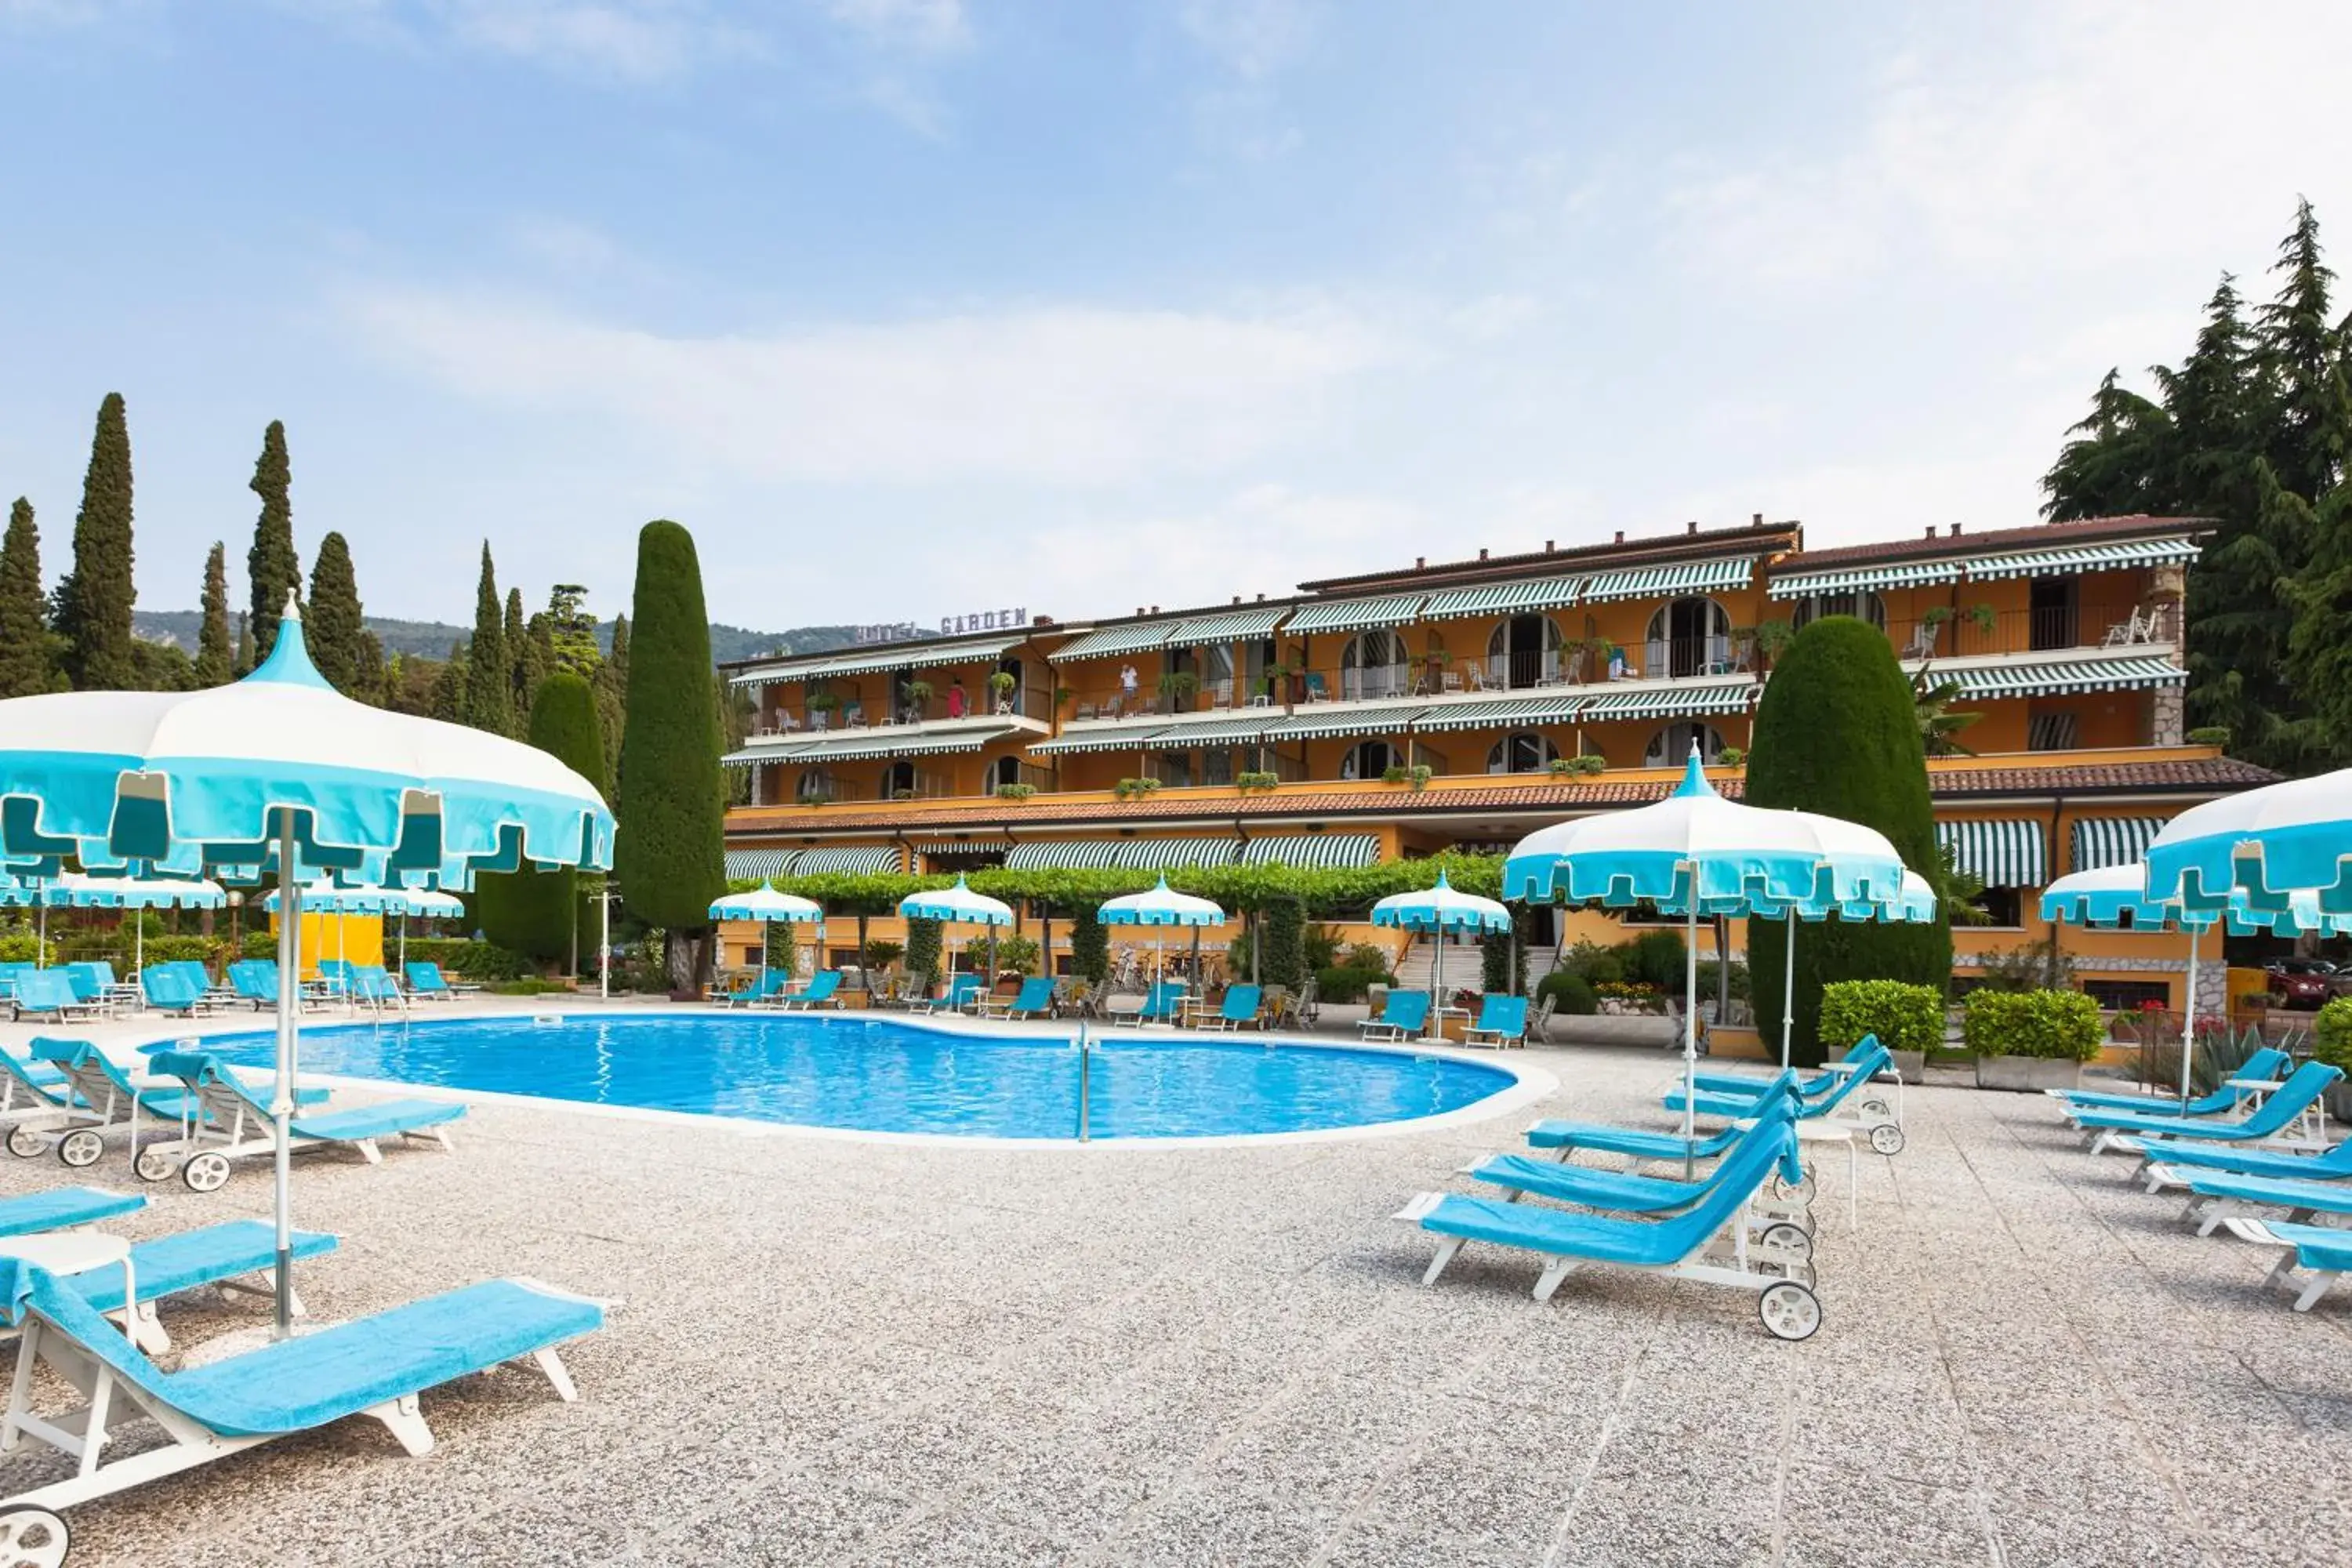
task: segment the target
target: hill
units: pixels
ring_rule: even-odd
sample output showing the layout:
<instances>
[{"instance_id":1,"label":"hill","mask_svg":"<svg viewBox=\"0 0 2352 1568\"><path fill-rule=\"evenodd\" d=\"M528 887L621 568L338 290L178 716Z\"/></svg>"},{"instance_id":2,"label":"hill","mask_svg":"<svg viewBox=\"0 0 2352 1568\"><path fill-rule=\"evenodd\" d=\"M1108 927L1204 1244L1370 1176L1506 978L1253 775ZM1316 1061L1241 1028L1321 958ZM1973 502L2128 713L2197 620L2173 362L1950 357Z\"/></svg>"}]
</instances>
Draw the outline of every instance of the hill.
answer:
<instances>
[{"instance_id":1,"label":"hill","mask_svg":"<svg viewBox=\"0 0 2352 1568\"><path fill-rule=\"evenodd\" d=\"M710 632L714 660L724 661L757 657L776 652L808 653L845 647L852 641L852 628L845 626L810 626L766 633L713 622ZM381 639L387 654L446 659L452 646L470 637L470 627L437 622L368 616L364 624ZM201 612L136 610L133 618L135 634L147 640L172 645L194 655L201 625ZM612 624L604 621L597 626L600 643L609 648Z\"/></svg>"}]
</instances>

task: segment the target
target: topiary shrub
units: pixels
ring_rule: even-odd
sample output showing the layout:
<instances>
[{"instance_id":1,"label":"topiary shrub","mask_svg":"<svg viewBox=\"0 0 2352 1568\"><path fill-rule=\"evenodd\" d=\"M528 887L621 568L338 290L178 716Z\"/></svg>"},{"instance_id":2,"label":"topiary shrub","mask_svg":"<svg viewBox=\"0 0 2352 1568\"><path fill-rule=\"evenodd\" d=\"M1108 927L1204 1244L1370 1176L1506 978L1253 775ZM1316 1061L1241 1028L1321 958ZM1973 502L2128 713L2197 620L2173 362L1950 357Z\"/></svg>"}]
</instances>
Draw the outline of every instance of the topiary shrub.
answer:
<instances>
[{"instance_id":1,"label":"topiary shrub","mask_svg":"<svg viewBox=\"0 0 2352 1568\"><path fill-rule=\"evenodd\" d=\"M2060 991L2002 992L1980 989L1970 992L1964 1004L1963 1037L1968 1048L1980 1056L2004 1056L2080 1061L2095 1058L2103 1046L2104 1033L2099 1007L2091 997L2080 992Z\"/></svg>"},{"instance_id":2,"label":"topiary shrub","mask_svg":"<svg viewBox=\"0 0 2352 1568\"><path fill-rule=\"evenodd\" d=\"M1621 983L1626 978L1622 950L1580 939L1561 956L1559 971L1578 975L1591 985Z\"/></svg>"},{"instance_id":3,"label":"topiary shrub","mask_svg":"<svg viewBox=\"0 0 2352 1568\"><path fill-rule=\"evenodd\" d=\"M1581 975L1564 969L1546 976L1537 988L1538 1001L1549 996L1556 1015L1590 1016L1597 1014L1599 1009L1598 998L1591 982Z\"/></svg>"},{"instance_id":4,"label":"topiary shrub","mask_svg":"<svg viewBox=\"0 0 2352 1568\"><path fill-rule=\"evenodd\" d=\"M2336 997L2323 1005L2313 1017L2314 1058L2352 1073L2352 997Z\"/></svg>"},{"instance_id":5,"label":"topiary shrub","mask_svg":"<svg viewBox=\"0 0 2352 1568\"><path fill-rule=\"evenodd\" d=\"M1305 943L1306 923L1303 905L1296 899L1283 898L1269 902L1261 920L1265 952L1260 956L1259 978L1262 984L1296 989L1302 985L1308 973Z\"/></svg>"},{"instance_id":6,"label":"topiary shrub","mask_svg":"<svg viewBox=\"0 0 2352 1568\"><path fill-rule=\"evenodd\" d=\"M1480 940L1482 966L1481 987L1486 994L1522 994L1526 987L1524 939L1516 928L1513 931L1485 934Z\"/></svg>"},{"instance_id":7,"label":"topiary shrub","mask_svg":"<svg viewBox=\"0 0 2352 1568\"><path fill-rule=\"evenodd\" d=\"M926 994L938 983L942 952L942 927L938 921L910 917L907 922L908 938L905 952L907 974L917 982L920 991Z\"/></svg>"},{"instance_id":8,"label":"topiary shrub","mask_svg":"<svg viewBox=\"0 0 2352 1568\"><path fill-rule=\"evenodd\" d=\"M572 867L480 875L478 879L478 911L485 936L498 944L547 963L569 958L574 947L579 872ZM541 682L532 701L528 739L533 746L552 755L600 788L604 746L592 689L584 679L569 671L556 671Z\"/></svg>"},{"instance_id":9,"label":"topiary shrub","mask_svg":"<svg viewBox=\"0 0 2352 1568\"><path fill-rule=\"evenodd\" d=\"M1318 998L1321 1003L1349 1004L1363 1002L1372 984L1385 982L1387 976L1381 972L1348 965L1338 965L1325 968L1317 972Z\"/></svg>"},{"instance_id":10,"label":"topiary shrub","mask_svg":"<svg viewBox=\"0 0 2352 1568\"><path fill-rule=\"evenodd\" d=\"M1686 947L1680 931L1655 930L1643 932L1622 950L1622 979L1629 984L1650 985L1668 995L1680 995L1685 984Z\"/></svg>"},{"instance_id":11,"label":"topiary shrub","mask_svg":"<svg viewBox=\"0 0 2352 1568\"><path fill-rule=\"evenodd\" d=\"M1910 868L1933 879L1941 874L1915 696L1885 632L1852 616L1829 616L1810 623L1776 658L1755 716L1746 770L1746 802L1758 806L1799 808L1861 823L1887 836ZM1792 1060L1818 1066L1824 1055L1819 1030L1821 988L1833 981L1879 979L1940 987L1950 975L1952 957L1949 929L1940 913L1935 924L1827 921L1798 931L1794 997L1782 995L1788 936L1783 921L1751 921L1748 941L1759 1026L1768 1037L1778 1037L1785 1013L1793 1008Z\"/></svg>"},{"instance_id":12,"label":"topiary shrub","mask_svg":"<svg viewBox=\"0 0 2352 1568\"><path fill-rule=\"evenodd\" d=\"M1890 1051L1926 1051L1942 1043L1945 1027L1944 999L1936 988L1884 980L1832 982L1822 988L1819 1033L1823 1050L1843 1053L1866 1035L1872 1035Z\"/></svg>"}]
</instances>

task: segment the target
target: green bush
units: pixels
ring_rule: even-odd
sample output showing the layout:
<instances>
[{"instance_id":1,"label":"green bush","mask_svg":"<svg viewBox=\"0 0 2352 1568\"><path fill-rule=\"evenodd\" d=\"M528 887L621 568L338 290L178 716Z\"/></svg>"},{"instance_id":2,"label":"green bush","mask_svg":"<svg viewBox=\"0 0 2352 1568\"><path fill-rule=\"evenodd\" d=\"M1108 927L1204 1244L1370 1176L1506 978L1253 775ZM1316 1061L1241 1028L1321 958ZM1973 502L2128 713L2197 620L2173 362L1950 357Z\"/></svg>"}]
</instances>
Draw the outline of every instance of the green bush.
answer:
<instances>
[{"instance_id":1,"label":"green bush","mask_svg":"<svg viewBox=\"0 0 2352 1568\"><path fill-rule=\"evenodd\" d=\"M1622 950L1622 977L1626 983L1651 985L1668 995L1680 995L1685 986L1686 950L1681 932L1668 930L1654 930L1643 932Z\"/></svg>"},{"instance_id":2,"label":"green bush","mask_svg":"<svg viewBox=\"0 0 2352 1568\"><path fill-rule=\"evenodd\" d=\"M246 959L272 959L276 957L278 945L276 932L267 930L247 931L243 936L240 956Z\"/></svg>"},{"instance_id":3,"label":"green bush","mask_svg":"<svg viewBox=\"0 0 2352 1568\"><path fill-rule=\"evenodd\" d=\"M1935 988L1886 980L1834 981L1822 986L1819 1035L1825 1051L1843 1053L1865 1035L1873 1035L1890 1051L1926 1051L1942 1043L1945 1027L1943 994Z\"/></svg>"},{"instance_id":4,"label":"green bush","mask_svg":"<svg viewBox=\"0 0 2352 1568\"><path fill-rule=\"evenodd\" d=\"M1536 989L1538 1002L1545 997L1552 998L1554 1012L1559 1015L1591 1016L1598 1013L1598 999L1592 984L1583 976L1567 969L1560 969L1545 977Z\"/></svg>"},{"instance_id":5,"label":"green bush","mask_svg":"<svg viewBox=\"0 0 2352 1568\"><path fill-rule=\"evenodd\" d=\"M1097 905L1081 905L1071 919L1070 936L1072 968L1074 974L1099 986L1106 981L1108 971L1109 946L1107 929L1099 922Z\"/></svg>"},{"instance_id":6,"label":"green bush","mask_svg":"<svg viewBox=\"0 0 2352 1568\"><path fill-rule=\"evenodd\" d=\"M1001 974L1032 975L1037 973L1042 952L1036 940L1023 935L1003 935L996 942L996 970Z\"/></svg>"},{"instance_id":7,"label":"green bush","mask_svg":"<svg viewBox=\"0 0 2352 1568\"><path fill-rule=\"evenodd\" d=\"M1298 900L1286 898L1274 900L1265 910L1261 921L1265 948L1260 959L1259 979L1262 983L1295 989L1302 985L1308 973L1307 963L1304 907Z\"/></svg>"},{"instance_id":8,"label":"green bush","mask_svg":"<svg viewBox=\"0 0 2352 1568\"><path fill-rule=\"evenodd\" d=\"M1308 970L1316 971L1349 962L1348 955L1341 951L1341 933L1337 927L1320 923L1311 923L1304 928L1301 938L1305 965Z\"/></svg>"},{"instance_id":9,"label":"green bush","mask_svg":"<svg viewBox=\"0 0 2352 1568\"><path fill-rule=\"evenodd\" d=\"M1735 1001L1746 1001L1750 999L1752 993L1748 969L1744 962L1734 960L1730 965L1729 995ZM1715 960L1703 959L1698 965L1698 994L1702 1001L1717 997L1717 963Z\"/></svg>"},{"instance_id":10,"label":"green bush","mask_svg":"<svg viewBox=\"0 0 2352 1568\"><path fill-rule=\"evenodd\" d=\"M1318 1000L1324 1003L1341 1004L1360 1003L1365 999L1371 984L1384 982L1387 977L1383 973L1350 965L1335 965L1317 972Z\"/></svg>"},{"instance_id":11,"label":"green bush","mask_svg":"<svg viewBox=\"0 0 2352 1568\"><path fill-rule=\"evenodd\" d=\"M1560 960L1558 972L1574 974L1591 985L1621 982L1626 978L1622 950L1582 939L1570 948Z\"/></svg>"},{"instance_id":12,"label":"green bush","mask_svg":"<svg viewBox=\"0 0 2352 1568\"><path fill-rule=\"evenodd\" d=\"M904 946L899 942L884 939L868 940L865 947L866 961L869 967L877 973L885 972L903 955Z\"/></svg>"},{"instance_id":13,"label":"green bush","mask_svg":"<svg viewBox=\"0 0 2352 1568\"><path fill-rule=\"evenodd\" d=\"M2081 992L2046 990L2015 993L1979 989L1970 992L1964 1004L1963 1037L1969 1048L1977 1054L2086 1061L2097 1056L2105 1037L2100 1011L2095 1000Z\"/></svg>"},{"instance_id":14,"label":"green bush","mask_svg":"<svg viewBox=\"0 0 2352 1568\"><path fill-rule=\"evenodd\" d=\"M485 989L494 994L516 996L534 996L550 993L568 993L571 988L566 983L531 976L519 979L492 981L486 984Z\"/></svg>"},{"instance_id":15,"label":"green bush","mask_svg":"<svg viewBox=\"0 0 2352 1568\"><path fill-rule=\"evenodd\" d=\"M2314 1017L2314 1058L2352 1073L2352 997L2336 997L2323 1005Z\"/></svg>"},{"instance_id":16,"label":"green bush","mask_svg":"<svg viewBox=\"0 0 2352 1568\"><path fill-rule=\"evenodd\" d=\"M906 970L926 994L937 984L940 970L942 949L942 927L936 920L911 918L907 921Z\"/></svg>"},{"instance_id":17,"label":"green bush","mask_svg":"<svg viewBox=\"0 0 2352 1568\"><path fill-rule=\"evenodd\" d=\"M408 962L434 962L448 975L486 983L521 979L531 968L520 955L488 942L461 938L411 938L405 946ZM387 947L386 963L396 961L399 950L396 942ZM275 954L273 949L255 956L268 957Z\"/></svg>"},{"instance_id":18,"label":"green bush","mask_svg":"<svg viewBox=\"0 0 2352 1568\"><path fill-rule=\"evenodd\" d=\"M1526 988L1526 950L1523 938L1515 931L1486 934L1480 939L1481 957L1481 990L1487 994L1522 994Z\"/></svg>"}]
</instances>

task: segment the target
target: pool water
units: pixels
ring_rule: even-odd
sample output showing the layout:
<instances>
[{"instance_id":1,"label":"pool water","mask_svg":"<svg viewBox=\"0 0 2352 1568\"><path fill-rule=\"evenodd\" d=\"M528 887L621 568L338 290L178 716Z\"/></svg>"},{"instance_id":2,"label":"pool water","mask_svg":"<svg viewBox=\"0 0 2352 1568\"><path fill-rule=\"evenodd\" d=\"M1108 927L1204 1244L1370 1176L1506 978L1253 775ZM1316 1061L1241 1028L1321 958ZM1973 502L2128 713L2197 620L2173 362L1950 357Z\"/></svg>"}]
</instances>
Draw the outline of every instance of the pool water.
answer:
<instances>
[{"instance_id":1,"label":"pool water","mask_svg":"<svg viewBox=\"0 0 2352 1568\"><path fill-rule=\"evenodd\" d=\"M302 1072L826 1128L977 1137L1075 1139L1078 1125L1081 1063L1074 1037L959 1032L871 1016L710 1013L641 1016L435 1020L305 1028L300 1044ZM1292 1132L1387 1123L1461 1110L1515 1084L1515 1075L1497 1068L1402 1052L1260 1044L1244 1039L1123 1032L1094 1035L1087 1075L1087 1136L1100 1141ZM205 1046L240 1064L267 1065L273 1059L273 1037L258 1033L206 1037Z\"/></svg>"}]
</instances>

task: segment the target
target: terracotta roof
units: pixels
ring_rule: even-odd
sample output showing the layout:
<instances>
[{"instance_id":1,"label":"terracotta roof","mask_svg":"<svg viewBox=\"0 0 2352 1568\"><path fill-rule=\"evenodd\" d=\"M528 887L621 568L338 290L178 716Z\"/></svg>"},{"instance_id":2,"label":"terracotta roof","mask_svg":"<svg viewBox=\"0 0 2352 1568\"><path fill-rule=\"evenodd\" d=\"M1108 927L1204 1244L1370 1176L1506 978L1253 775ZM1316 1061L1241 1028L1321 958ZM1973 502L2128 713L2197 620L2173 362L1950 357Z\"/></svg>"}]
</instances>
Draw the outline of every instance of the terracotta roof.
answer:
<instances>
[{"instance_id":1,"label":"terracotta roof","mask_svg":"<svg viewBox=\"0 0 2352 1568\"><path fill-rule=\"evenodd\" d=\"M1491 576L1523 576L1547 566L1567 566L1580 571L1600 564L1641 563L1660 559L1700 559L1742 552L1763 555L1801 548L1801 525L1792 521L1663 534L1569 548L1442 563L1300 583L1300 588L1315 594L1358 594L1391 584L1407 588L1474 582Z\"/></svg>"},{"instance_id":2,"label":"terracotta roof","mask_svg":"<svg viewBox=\"0 0 2352 1568\"><path fill-rule=\"evenodd\" d=\"M730 837L761 838L904 832L910 839L1011 828L1017 837L1040 826L1120 828L1147 824L1210 823L1264 818L1312 820L1391 818L1485 813L1551 815L1566 810L1647 804L1666 796L1675 780L1613 781L1604 778L1594 782L1433 790L1419 794L1378 792L1316 793L1288 789L1244 796L1170 791L1131 801L1067 800L1040 795L1014 807L978 797L961 806L909 812L905 806L740 809L730 814ZM1940 771L1930 774L1931 794L1939 801L2009 795L2085 795L2159 792L2222 794L2277 782L2279 774L2231 758ZM1721 793L1735 799L1743 793L1741 780L1718 781Z\"/></svg>"},{"instance_id":3,"label":"terracotta roof","mask_svg":"<svg viewBox=\"0 0 2352 1568\"><path fill-rule=\"evenodd\" d=\"M2048 523L1971 533L1942 531L1921 537L1805 552L1777 565L1777 573L1812 571L1861 563L1964 556L2017 549L2056 548L2088 542L2210 532L2214 524L2208 519L2134 515Z\"/></svg>"}]
</instances>

